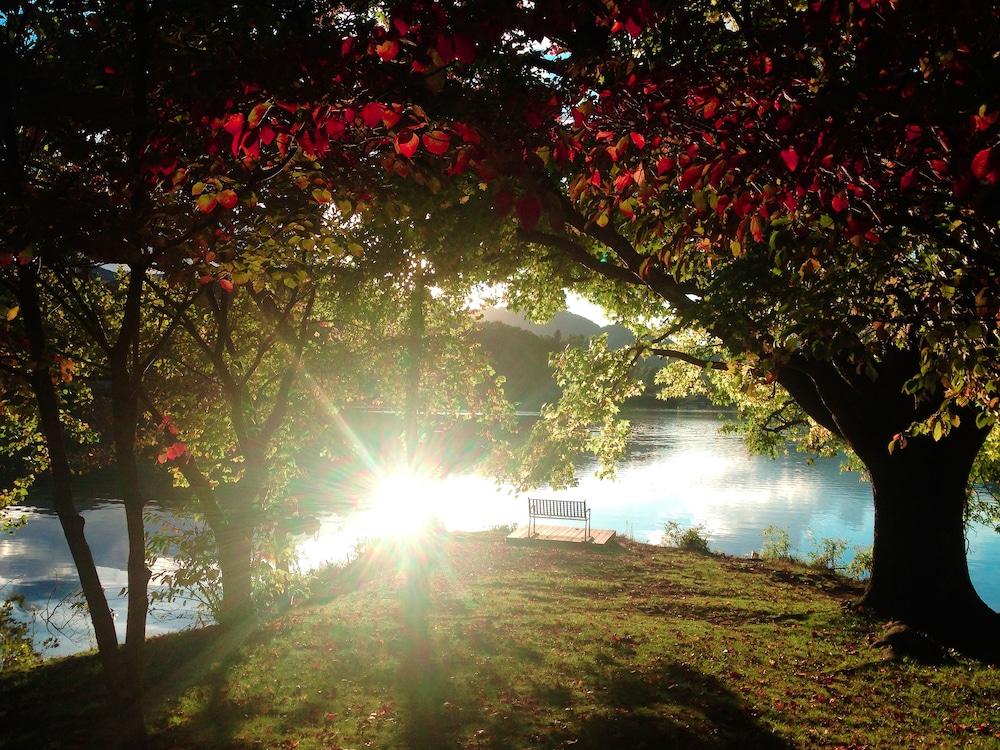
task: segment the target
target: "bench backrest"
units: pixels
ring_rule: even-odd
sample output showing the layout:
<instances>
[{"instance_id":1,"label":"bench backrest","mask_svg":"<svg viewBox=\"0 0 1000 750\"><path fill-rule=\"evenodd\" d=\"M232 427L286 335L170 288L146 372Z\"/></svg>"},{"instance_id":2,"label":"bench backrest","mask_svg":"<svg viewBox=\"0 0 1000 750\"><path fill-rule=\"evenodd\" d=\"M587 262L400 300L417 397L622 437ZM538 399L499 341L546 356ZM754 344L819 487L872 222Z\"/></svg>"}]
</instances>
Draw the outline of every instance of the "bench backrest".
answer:
<instances>
[{"instance_id":1,"label":"bench backrest","mask_svg":"<svg viewBox=\"0 0 1000 750\"><path fill-rule=\"evenodd\" d=\"M586 507L586 501L549 499L541 498L537 499L529 498L529 515L543 517L588 520L589 512Z\"/></svg>"}]
</instances>

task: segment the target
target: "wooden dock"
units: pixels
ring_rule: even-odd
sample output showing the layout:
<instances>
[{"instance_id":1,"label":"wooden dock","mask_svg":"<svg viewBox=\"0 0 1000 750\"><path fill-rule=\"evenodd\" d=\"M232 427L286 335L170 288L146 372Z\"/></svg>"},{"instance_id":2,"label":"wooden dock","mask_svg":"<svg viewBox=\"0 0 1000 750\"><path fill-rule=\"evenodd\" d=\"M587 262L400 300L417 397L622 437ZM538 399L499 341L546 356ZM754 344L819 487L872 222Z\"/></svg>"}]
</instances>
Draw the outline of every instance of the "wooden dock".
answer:
<instances>
[{"instance_id":1,"label":"wooden dock","mask_svg":"<svg viewBox=\"0 0 1000 750\"><path fill-rule=\"evenodd\" d=\"M569 544L583 544L587 542L585 538L586 529L582 527L572 527L537 524L534 528L535 533L529 537L527 525L523 525L506 537L506 543L517 545L529 545L538 543ZM616 537L616 532L612 530L596 529L592 528L589 543L595 545L605 545Z\"/></svg>"}]
</instances>

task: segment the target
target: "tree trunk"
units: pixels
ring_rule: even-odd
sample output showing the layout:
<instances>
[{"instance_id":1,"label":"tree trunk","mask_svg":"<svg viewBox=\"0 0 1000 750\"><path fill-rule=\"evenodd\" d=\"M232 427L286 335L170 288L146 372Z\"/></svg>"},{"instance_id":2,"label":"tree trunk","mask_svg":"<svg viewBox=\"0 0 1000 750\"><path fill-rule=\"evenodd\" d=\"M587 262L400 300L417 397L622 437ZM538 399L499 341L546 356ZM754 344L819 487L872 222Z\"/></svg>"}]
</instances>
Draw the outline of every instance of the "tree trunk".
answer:
<instances>
[{"instance_id":1,"label":"tree trunk","mask_svg":"<svg viewBox=\"0 0 1000 750\"><path fill-rule=\"evenodd\" d=\"M219 622L223 628L234 629L241 629L250 625L255 621L252 590L253 547L252 528L247 528L245 524L235 524L230 522L222 525L221 529L215 529L223 593Z\"/></svg>"},{"instance_id":2,"label":"tree trunk","mask_svg":"<svg viewBox=\"0 0 1000 750\"><path fill-rule=\"evenodd\" d=\"M123 652L124 667L129 673L130 684L141 687L144 663L146 624L148 609L148 583L152 573L146 564L143 513L145 502L135 452L136 410L126 405L113 407L116 469L118 469L125 512L128 544L127 577L128 582L126 636ZM137 688L129 694L125 704L119 707L122 712L128 712L130 716L144 717L143 690Z\"/></svg>"},{"instance_id":3,"label":"tree trunk","mask_svg":"<svg viewBox=\"0 0 1000 750\"><path fill-rule=\"evenodd\" d=\"M219 622L225 627L249 628L256 620L252 588L254 537L260 523L260 508L267 491L269 475L265 450L257 440L245 438L240 441L244 460L244 473L240 481L216 488L217 498L225 519L221 532L216 530L223 587L223 604Z\"/></svg>"},{"instance_id":4,"label":"tree trunk","mask_svg":"<svg viewBox=\"0 0 1000 750\"><path fill-rule=\"evenodd\" d=\"M875 526L872 575L867 591L860 604L884 616L903 621L968 654L989 659L1000 658L1000 616L989 609L972 586L967 563L964 512L972 463L987 434L965 422L937 443L927 436L911 438L905 448L860 455L871 475L875 508Z\"/></svg>"},{"instance_id":5,"label":"tree trunk","mask_svg":"<svg viewBox=\"0 0 1000 750\"><path fill-rule=\"evenodd\" d=\"M188 458L179 467L198 500L201 508L215 537L223 591L218 620L222 628L246 625L254 621L252 586L254 515L240 503L245 495L241 491L247 481L246 477L238 483L213 486L198 466L195 458Z\"/></svg>"},{"instance_id":6,"label":"tree trunk","mask_svg":"<svg viewBox=\"0 0 1000 750\"><path fill-rule=\"evenodd\" d=\"M146 564L143 513L146 501L139 474L136 447L139 412L138 389L135 382L140 370L137 359L144 280L143 269L134 269L129 277L119 338L108 353L111 377L112 426L116 466L120 480L125 513L128 545L127 578L128 582L126 636L123 652L124 667L129 673L130 683L136 687L120 708L126 724L131 718L144 716L142 680L148 607L148 583L152 573Z\"/></svg>"},{"instance_id":7,"label":"tree trunk","mask_svg":"<svg viewBox=\"0 0 1000 750\"><path fill-rule=\"evenodd\" d=\"M919 400L903 392L904 383L917 371L917 353L903 351L885 356L875 380L842 363L794 359L779 373L779 381L810 416L846 441L864 463L872 480L875 517L872 569L868 589L860 604L879 615L904 621L968 655L991 660L1000 658L1000 617L984 603L972 585L967 565L964 516L971 466L989 431L976 428L974 413L961 413L961 423L937 442L928 436L915 436L889 450L893 438L933 413L938 405L931 399Z\"/></svg>"},{"instance_id":8,"label":"tree trunk","mask_svg":"<svg viewBox=\"0 0 1000 750\"><path fill-rule=\"evenodd\" d=\"M116 467L119 475L126 516L128 544L127 576L128 580L128 616L126 628L126 647L131 659L137 666L141 664L146 631L145 625L148 609L148 584L151 574L145 560L145 537L143 514L146 500L139 474L135 447L138 416L138 403L132 389L130 376L119 363L113 363L112 390L112 409Z\"/></svg>"},{"instance_id":9,"label":"tree trunk","mask_svg":"<svg viewBox=\"0 0 1000 750\"><path fill-rule=\"evenodd\" d=\"M52 379L46 331L38 298L38 279L27 265L21 269L21 283L18 296L35 366L30 381L39 411L39 419L47 448L53 479L54 505L77 571L94 630L100 658L117 712L116 720L121 748L144 748L148 744L141 704L141 674L134 669L119 648L114 621L84 530L85 522L77 511L73 500L72 475L67 454L58 399ZM138 697L140 701L138 707L133 703Z\"/></svg>"}]
</instances>

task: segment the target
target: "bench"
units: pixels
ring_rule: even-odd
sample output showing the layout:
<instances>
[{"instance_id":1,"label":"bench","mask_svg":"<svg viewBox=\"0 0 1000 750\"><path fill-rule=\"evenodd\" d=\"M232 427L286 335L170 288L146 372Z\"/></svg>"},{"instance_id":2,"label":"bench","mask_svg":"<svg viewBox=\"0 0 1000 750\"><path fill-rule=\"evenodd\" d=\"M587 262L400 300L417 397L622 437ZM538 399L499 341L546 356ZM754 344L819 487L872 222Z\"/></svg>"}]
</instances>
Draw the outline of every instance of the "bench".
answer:
<instances>
[{"instance_id":1,"label":"bench","mask_svg":"<svg viewBox=\"0 0 1000 750\"><path fill-rule=\"evenodd\" d=\"M529 509L529 518L528 539L535 535L536 519L542 518L583 521L585 522L585 538L588 542L592 540L590 525L590 510L586 506L586 501L533 498L528 498Z\"/></svg>"}]
</instances>

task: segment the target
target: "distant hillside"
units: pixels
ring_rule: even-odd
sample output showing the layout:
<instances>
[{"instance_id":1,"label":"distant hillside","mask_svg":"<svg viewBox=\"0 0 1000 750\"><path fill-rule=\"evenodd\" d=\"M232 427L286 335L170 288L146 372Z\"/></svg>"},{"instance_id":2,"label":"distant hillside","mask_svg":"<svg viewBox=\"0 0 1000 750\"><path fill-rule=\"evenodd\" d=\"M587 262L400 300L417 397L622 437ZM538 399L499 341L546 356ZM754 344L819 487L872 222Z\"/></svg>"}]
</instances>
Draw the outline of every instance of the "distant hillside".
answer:
<instances>
[{"instance_id":1,"label":"distant hillside","mask_svg":"<svg viewBox=\"0 0 1000 750\"><path fill-rule=\"evenodd\" d=\"M538 410L542 404L556 402L561 394L559 388L548 365L550 354L563 348L552 337L539 335L530 331L501 322L484 320L477 325L474 338L488 354L491 365L497 373L505 378L504 391L510 402L525 410Z\"/></svg>"},{"instance_id":2,"label":"distant hillside","mask_svg":"<svg viewBox=\"0 0 1000 750\"><path fill-rule=\"evenodd\" d=\"M523 410L537 410L545 403L552 403L559 399L560 392L548 363L551 353L561 351L571 337L590 337L607 331L611 348L619 348L634 341L630 333L621 326L602 327L583 317L567 312L559 313L550 323L543 325L531 323L522 316L504 309L494 308L487 310L473 337L485 350L492 366L506 380L504 389L508 399ZM652 383L656 373L664 364L658 358L651 358L638 364L633 372L635 376L647 384L647 393L627 403L646 408L667 408L669 403L655 399L655 394L660 388Z\"/></svg>"},{"instance_id":3,"label":"distant hillside","mask_svg":"<svg viewBox=\"0 0 1000 750\"><path fill-rule=\"evenodd\" d=\"M540 336L552 337L558 335L564 338L572 336L592 337L604 333L608 335L609 348L616 349L634 343L634 336L624 326L616 325L602 327L586 318L567 311L559 311L548 323L540 324L529 321L523 314L503 308L494 307L483 310L483 321L500 323L525 330Z\"/></svg>"}]
</instances>

